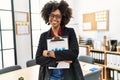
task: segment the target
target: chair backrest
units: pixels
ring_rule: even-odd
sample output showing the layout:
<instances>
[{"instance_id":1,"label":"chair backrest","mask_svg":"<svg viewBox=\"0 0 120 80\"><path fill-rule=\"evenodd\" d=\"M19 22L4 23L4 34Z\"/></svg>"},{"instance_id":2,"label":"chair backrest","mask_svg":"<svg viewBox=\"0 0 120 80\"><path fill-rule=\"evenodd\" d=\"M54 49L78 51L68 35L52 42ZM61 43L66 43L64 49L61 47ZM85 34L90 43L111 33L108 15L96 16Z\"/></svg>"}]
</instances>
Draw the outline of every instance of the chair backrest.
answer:
<instances>
[{"instance_id":1,"label":"chair backrest","mask_svg":"<svg viewBox=\"0 0 120 80\"><path fill-rule=\"evenodd\" d=\"M85 75L84 78L86 80L100 80L100 75L102 70L101 69L97 69L99 70L96 70L92 72Z\"/></svg>"},{"instance_id":2,"label":"chair backrest","mask_svg":"<svg viewBox=\"0 0 120 80\"><path fill-rule=\"evenodd\" d=\"M6 67L2 69L0 69L0 74L6 73L12 71L14 71L22 68L21 67L20 65L15 65L13 66Z\"/></svg>"},{"instance_id":3,"label":"chair backrest","mask_svg":"<svg viewBox=\"0 0 120 80\"><path fill-rule=\"evenodd\" d=\"M79 56L78 60L81 61L89 63L94 64L94 59L92 57L88 56L80 55L82 56Z\"/></svg>"},{"instance_id":4,"label":"chair backrest","mask_svg":"<svg viewBox=\"0 0 120 80\"><path fill-rule=\"evenodd\" d=\"M29 59L26 63L26 66L29 67L36 65L37 65L36 62L36 60L34 59L30 60Z\"/></svg>"}]
</instances>

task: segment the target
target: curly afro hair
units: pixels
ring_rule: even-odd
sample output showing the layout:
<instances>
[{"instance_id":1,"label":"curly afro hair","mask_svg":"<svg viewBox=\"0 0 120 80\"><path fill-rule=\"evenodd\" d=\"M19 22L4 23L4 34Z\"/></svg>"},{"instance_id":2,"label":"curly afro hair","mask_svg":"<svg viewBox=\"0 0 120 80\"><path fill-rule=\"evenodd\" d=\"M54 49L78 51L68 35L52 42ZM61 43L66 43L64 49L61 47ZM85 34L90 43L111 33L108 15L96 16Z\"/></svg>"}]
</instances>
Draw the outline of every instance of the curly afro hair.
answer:
<instances>
[{"instance_id":1,"label":"curly afro hair","mask_svg":"<svg viewBox=\"0 0 120 80\"><path fill-rule=\"evenodd\" d=\"M59 4L57 1L51 1L45 4L41 11L41 15L45 21L45 23L49 25L49 17L50 13L58 9L60 10L62 16L61 25L62 26L66 25L67 23L68 25L68 21L69 23L71 16L72 18L72 10L69 6L67 2L62 0L62 2L61 0Z\"/></svg>"}]
</instances>

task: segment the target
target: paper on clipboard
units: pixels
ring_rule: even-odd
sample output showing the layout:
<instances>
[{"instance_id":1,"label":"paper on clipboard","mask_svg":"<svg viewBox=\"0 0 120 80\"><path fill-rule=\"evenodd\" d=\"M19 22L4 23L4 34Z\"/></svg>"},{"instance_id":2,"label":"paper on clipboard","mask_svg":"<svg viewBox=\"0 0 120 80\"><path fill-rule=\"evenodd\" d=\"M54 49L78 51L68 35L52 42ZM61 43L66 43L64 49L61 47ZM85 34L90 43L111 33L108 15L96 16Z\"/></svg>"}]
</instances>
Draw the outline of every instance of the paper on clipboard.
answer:
<instances>
[{"instance_id":1,"label":"paper on clipboard","mask_svg":"<svg viewBox=\"0 0 120 80\"><path fill-rule=\"evenodd\" d=\"M70 67L69 63L65 62L66 61L62 61L58 63L57 67L49 67L49 69L65 69Z\"/></svg>"},{"instance_id":2,"label":"paper on clipboard","mask_svg":"<svg viewBox=\"0 0 120 80\"><path fill-rule=\"evenodd\" d=\"M68 38L66 37L64 38L63 38L59 40L47 39L47 45L48 51L52 51L51 50L55 51L64 50L68 50Z\"/></svg>"},{"instance_id":3,"label":"paper on clipboard","mask_svg":"<svg viewBox=\"0 0 120 80\"><path fill-rule=\"evenodd\" d=\"M51 50L55 51L68 50L68 38L67 37L63 37L65 38L55 40L53 39L47 39L47 45L48 51L52 51ZM69 63L62 61L58 63L57 67L49 67L49 69L58 69L69 68L70 67Z\"/></svg>"}]
</instances>

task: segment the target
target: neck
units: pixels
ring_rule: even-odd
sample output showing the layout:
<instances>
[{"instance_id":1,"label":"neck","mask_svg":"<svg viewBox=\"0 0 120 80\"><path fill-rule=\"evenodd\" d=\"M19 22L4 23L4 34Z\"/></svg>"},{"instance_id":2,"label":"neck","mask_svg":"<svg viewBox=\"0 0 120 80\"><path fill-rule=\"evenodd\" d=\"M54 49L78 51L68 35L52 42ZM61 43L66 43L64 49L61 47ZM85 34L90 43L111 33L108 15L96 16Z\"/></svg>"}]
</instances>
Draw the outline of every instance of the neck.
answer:
<instances>
[{"instance_id":1,"label":"neck","mask_svg":"<svg viewBox=\"0 0 120 80\"><path fill-rule=\"evenodd\" d=\"M58 36L58 33L60 26L58 27L52 27L52 30L55 35Z\"/></svg>"}]
</instances>

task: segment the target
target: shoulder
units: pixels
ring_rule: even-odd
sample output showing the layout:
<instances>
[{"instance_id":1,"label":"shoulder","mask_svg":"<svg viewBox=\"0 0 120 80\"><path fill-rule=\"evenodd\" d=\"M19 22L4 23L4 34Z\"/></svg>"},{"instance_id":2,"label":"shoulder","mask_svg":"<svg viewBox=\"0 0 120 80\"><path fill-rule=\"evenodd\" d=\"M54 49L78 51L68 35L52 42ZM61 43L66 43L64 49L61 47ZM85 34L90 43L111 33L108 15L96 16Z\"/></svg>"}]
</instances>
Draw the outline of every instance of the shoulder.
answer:
<instances>
[{"instance_id":1,"label":"shoulder","mask_svg":"<svg viewBox=\"0 0 120 80\"><path fill-rule=\"evenodd\" d=\"M65 27L64 28L65 30L71 33L74 33L74 29L73 28Z\"/></svg>"},{"instance_id":2,"label":"shoulder","mask_svg":"<svg viewBox=\"0 0 120 80\"><path fill-rule=\"evenodd\" d=\"M47 31L45 32L44 32L40 35L43 36L47 35Z\"/></svg>"},{"instance_id":3,"label":"shoulder","mask_svg":"<svg viewBox=\"0 0 120 80\"><path fill-rule=\"evenodd\" d=\"M65 27L64 26L64 30L70 31L70 32L75 30L73 28Z\"/></svg>"},{"instance_id":4,"label":"shoulder","mask_svg":"<svg viewBox=\"0 0 120 80\"><path fill-rule=\"evenodd\" d=\"M41 38L46 38L48 34L48 31L45 31L47 32L43 32L41 35Z\"/></svg>"}]
</instances>

